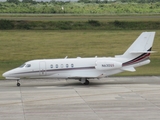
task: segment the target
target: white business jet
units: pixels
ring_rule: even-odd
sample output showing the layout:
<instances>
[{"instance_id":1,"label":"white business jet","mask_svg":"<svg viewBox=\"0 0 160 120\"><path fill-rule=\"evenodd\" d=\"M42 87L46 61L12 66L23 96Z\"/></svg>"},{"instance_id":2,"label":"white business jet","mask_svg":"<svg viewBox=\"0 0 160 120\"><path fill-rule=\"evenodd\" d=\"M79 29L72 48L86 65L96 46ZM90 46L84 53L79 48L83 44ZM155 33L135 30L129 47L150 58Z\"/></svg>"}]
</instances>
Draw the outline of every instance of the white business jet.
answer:
<instances>
[{"instance_id":1,"label":"white business jet","mask_svg":"<svg viewBox=\"0 0 160 120\"><path fill-rule=\"evenodd\" d=\"M21 86L19 80L22 78L48 78L67 79L74 79L79 80L82 84L87 85L89 84L89 79L93 79L95 78L97 79L102 78L119 73L126 71L130 71L133 72L135 71L135 67L137 67L151 63L150 62L149 57L151 52L152 53L155 51L151 51L152 45L154 40L155 32L143 32L135 41L124 53L123 55L119 55L114 57L103 57L83 58L78 57L76 58L67 58L67 57L63 59L46 59L32 60L25 63L19 67L6 72L2 75L7 79L13 79L17 80L17 86Z\"/></svg>"}]
</instances>

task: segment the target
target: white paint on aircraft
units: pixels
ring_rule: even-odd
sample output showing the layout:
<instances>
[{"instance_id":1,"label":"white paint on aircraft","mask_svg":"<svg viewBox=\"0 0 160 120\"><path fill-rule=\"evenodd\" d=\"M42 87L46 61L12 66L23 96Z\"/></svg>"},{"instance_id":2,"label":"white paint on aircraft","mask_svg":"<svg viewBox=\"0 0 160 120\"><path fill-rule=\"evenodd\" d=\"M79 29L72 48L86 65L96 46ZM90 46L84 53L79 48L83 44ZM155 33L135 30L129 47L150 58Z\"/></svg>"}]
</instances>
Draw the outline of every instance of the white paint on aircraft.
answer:
<instances>
[{"instance_id":1,"label":"white paint on aircraft","mask_svg":"<svg viewBox=\"0 0 160 120\"><path fill-rule=\"evenodd\" d=\"M156 32L143 32L134 42L125 52L125 53L121 55L117 55L114 57L98 57L96 56L92 58L83 58L79 57L75 58L68 58L67 56L63 59L44 59L32 60L25 63L19 67L6 72L2 75L7 79L16 79L17 81L17 86L20 86L19 80L22 78L45 78L70 79L74 79L78 80L83 84L89 85L89 79L96 79L103 78L109 76L126 71L134 72L136 67L142 66L150 63L149 57L152 52L153 54L153 51L151 51L154 39L155 33Z\"/></svg>"}]
</instances>

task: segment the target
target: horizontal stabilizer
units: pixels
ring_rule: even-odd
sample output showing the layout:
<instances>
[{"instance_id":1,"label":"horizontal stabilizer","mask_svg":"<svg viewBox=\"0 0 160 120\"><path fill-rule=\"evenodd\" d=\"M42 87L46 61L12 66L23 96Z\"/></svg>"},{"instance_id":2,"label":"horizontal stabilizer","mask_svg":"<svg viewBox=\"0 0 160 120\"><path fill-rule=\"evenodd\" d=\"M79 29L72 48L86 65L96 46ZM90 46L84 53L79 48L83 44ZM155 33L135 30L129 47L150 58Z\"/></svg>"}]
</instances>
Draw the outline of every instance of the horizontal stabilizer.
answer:
<instances>
[{"instance_id":1,"label":"horizontal stabilizer","mask_svg":"<svg viewBox=\"0 0 160 120\"><path fill-rule=\"evenodd\" d=\"M158 51L131 51L130 53L136 54L147 53L154 53Z\"/></svg>"},{"instance_id":2,"label":"horizontal stabilizer","mask_svg":"<svg viewBox=\"0 0 160 120\"><path fill-rule=\"evenodd\" d=\"M133 72L136 71L134 67L123 67L122 70Z\"/></svg>"}]
</instances>

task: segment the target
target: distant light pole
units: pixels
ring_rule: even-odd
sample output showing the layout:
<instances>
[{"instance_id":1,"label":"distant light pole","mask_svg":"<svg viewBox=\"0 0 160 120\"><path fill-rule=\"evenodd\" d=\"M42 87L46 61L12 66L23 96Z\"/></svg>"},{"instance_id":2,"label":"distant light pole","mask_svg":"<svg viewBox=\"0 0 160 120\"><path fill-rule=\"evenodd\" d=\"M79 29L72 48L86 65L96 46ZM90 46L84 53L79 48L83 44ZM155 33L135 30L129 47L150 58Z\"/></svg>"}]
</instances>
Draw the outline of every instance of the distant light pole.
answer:
<instances>
[{"instance_id":1,"label":"distant light pole","mask_svg":"<svg viewBox=\"0 0 160 120\"><path fill-rule=\"evenodd\" d=\"M62 6L61 10L65 13L64 7Z\"/></svg>"}]
</instances>

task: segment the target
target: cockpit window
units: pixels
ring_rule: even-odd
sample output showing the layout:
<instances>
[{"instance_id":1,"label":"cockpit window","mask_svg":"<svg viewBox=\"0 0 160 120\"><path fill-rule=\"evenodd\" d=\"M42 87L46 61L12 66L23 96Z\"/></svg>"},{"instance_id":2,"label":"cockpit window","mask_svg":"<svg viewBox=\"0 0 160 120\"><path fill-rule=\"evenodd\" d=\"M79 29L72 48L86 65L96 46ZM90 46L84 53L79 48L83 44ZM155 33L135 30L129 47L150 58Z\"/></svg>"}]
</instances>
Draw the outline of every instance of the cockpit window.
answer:
<instances>
[{"instance_id":1,"label":"cockpit window","mask_svg":"<svg viewBox=\"0 0 160 120\"><path fill-rule=\"evenodd\" d=\"M24 67L31 67L31 64L28 64Z\"/></svg>"},{"instance_id":2,"label":"cockpit window","mask_svg":"<svg viewBox=\"0 0 160 120\"><path fill-rule=\"evenodd\" d=\"M19 68L23 68L26 64L24 64L19 67Z\"/></svg>"}]
</instances>

